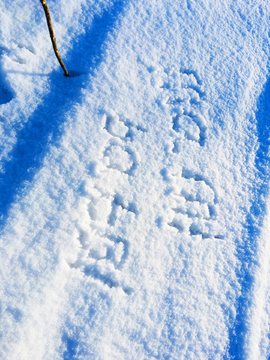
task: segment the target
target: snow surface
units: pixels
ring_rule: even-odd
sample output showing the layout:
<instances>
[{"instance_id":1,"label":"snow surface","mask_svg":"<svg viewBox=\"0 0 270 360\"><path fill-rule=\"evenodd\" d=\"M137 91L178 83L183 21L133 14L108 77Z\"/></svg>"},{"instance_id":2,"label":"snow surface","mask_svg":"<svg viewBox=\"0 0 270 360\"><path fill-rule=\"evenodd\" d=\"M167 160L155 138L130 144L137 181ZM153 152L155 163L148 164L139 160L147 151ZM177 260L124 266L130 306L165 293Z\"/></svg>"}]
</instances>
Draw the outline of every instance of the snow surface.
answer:
<instances>
[{"instance_id":1,"label":"snow surface","mask_svg":"<svg viewBox=\"0 0 270 360\"><path fill-rule=\"evenodd\" d=\"M1 176L0 184L1 242L0 359L45 359L267 359L270 355L270 238L270 199L269 195L270 117L269 38L270 4L263 0L228 0L224 1L192 0L179 1L165 0L90 0L48 1L59 51L68 70L75 76L66 79L53 53L42 7L39 1L0 0L1 35L0 40L0 142Z\"/></svg>"}]
</instances>

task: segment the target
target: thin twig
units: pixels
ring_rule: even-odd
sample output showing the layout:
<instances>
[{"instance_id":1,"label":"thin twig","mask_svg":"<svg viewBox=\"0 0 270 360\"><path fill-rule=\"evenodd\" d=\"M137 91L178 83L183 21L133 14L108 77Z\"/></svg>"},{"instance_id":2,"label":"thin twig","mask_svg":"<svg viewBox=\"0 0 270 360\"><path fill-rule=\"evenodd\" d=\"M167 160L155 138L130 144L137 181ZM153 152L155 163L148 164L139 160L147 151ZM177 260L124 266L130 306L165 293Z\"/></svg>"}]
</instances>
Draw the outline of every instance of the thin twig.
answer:
<instances>
[{"instance_id":1,"label":"thin twig","mask_svg":"<svg viewBox=\"0 0 270 360\"><path fill-rule=\"evenodd\" d=\"M58 49L56 44L56 40L54 34L51 19L49 9L45 0L40 0L41 3L43 7L45 14L49 31L54 51L57 58L61 66L64 71L64 75L68 77L70 76L59 54Z\"/></svg>"}]
</instances>

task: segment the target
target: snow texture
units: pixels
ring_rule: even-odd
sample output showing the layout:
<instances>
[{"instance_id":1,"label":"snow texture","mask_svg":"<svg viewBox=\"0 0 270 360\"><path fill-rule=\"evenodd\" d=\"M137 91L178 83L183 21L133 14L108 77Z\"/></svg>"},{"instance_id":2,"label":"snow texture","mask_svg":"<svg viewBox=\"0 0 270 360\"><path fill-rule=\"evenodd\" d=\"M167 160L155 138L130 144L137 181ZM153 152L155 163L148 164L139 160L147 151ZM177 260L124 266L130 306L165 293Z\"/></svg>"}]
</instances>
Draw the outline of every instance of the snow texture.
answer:
<instances>
[{"instance_id":1,"label":"snow texture","mask_svg":"<svg viewBox=\"0 0 270 360\"><path fill-rule=\"evenodd\" d=\"M264 0L229 0L223 1L191 0L179 1L165 0L92 0L48 1L59 51L71 77L65 78L52 49L43 10L39 1L0 0L0 7L0 264L1 281L0 312L0 358L12 360L129 359L268 359L270 355L270 198L269 194L270 122L269 33L270 5Z\"/></svg>"}]
</instances>

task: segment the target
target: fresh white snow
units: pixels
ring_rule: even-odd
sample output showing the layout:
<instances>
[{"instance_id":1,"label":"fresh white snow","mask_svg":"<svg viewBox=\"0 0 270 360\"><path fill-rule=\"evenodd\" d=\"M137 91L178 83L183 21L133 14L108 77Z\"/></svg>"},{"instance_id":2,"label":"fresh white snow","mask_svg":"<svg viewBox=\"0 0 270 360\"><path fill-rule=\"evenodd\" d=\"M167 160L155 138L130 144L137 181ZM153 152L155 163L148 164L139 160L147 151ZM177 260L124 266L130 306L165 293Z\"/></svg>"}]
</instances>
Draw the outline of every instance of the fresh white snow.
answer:
<instances>
[{"instance_id":1,"label":"fresh white snow","mask_svg":"<svg viewBox=\"0 0 270 360\"><path fill-rule=\"evenodd\" d=\"M103 1L92 0L48 1L59 51L68 70L75 76L66 79L53 53L41 1L0 0L1 33L0 42L0 151L1 171L0 188L1 236L0 359L85 359L267 359L270 355L270 347L269 194L270 117L269 38L270 5L264 0L210 1L206 0L166 1L125 0Z\"/></svg>"}]
</instances>

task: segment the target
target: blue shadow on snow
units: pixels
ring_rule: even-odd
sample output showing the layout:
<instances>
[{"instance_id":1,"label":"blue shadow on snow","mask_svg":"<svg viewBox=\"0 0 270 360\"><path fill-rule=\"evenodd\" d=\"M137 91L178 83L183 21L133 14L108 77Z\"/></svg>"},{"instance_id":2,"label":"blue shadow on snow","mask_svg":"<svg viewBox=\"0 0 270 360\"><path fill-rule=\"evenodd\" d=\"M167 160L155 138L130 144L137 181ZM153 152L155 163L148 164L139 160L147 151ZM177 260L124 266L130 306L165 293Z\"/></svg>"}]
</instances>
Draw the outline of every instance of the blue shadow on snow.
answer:
<instances>
[{"instance_id":1,"label":"blue shadow on snow","mask_svg":"<svg viewBox=\"0 0 270 360\"><path fill-rule=\"evenodd\" d=\"M76 354L79 343L75 339L71 338L65 333L62 337L62 341L65 345L66 349L63 354L63 360L71 360L75 359Z\"/></svg>"},{"instance_id":2,"label":"blue shadow on snow","mask_svg":"<svg viewBox=\"0 0 270 360\"><path fill-rule=\"evenodd\" d=\"M89 80L89 76L77 76L73 78L67 78L63 76L61 67L57 72L55 71L48 75L48 81L50 89L49 93L43 98L41 103L30 117L24 127L15 129L17 136L17 141L9 155L9 159L3 165L3 173L0 178L0 222L1 226L5 225L11 206L18 196L22 195L24 189L27 184L30 184L34 177L41 167L45 156L52 144L56 145L61 136L66 113L71 107L75 103L81 98L81 90L84 86L85 82ZM76 38L73 48L64 60L66 65L69 70L73 68L81 74L92 74L97 70L103 59L106 42L108 35L114 28L119 16L124 10L126 1L118 0L111 7L103 11L102 15L96 15L91 23L84 33ZM86 19L92 17L87 12L87 7L82 10Z\"/></svg>"},{"instance_id":3,"label":"blue shadow on snow","mask_svg":"<svg viewBox=\"0 0 270 360\"><path fill-rule=\"evenodd\" d=\"M257 247L257 240L260 235L260 230L263 224L264 216L266 212L266 201L269 190L269 182L270 178L269 165L270 136L270 79L269 77L258 100L257 105L256 119L257 123L257 132L259 147L257 151L255 163L257 171L257 178L254 191L254 199L248 216L246 225L247 235L243 246L239 246L237 250L238 258L241 262L241 268L238 274L239 282L241 286L241 295L238 299L236 307L236 318L229 334L229 344L228 353L224 358L229 359L242 360L244 355L245 337L248 331L246 322L248 311L251 305L251 299L250 295L254 280L252 273L253 268L256 261Z\"/></svg>"},{"instance_id":4,"label":"blue shadow on snow","mask_svg":"<svg viewBox=\"0 0 270 360\"><path fill-rule=\"evenodd\" d=\"M14 95L13 91L8 84L8 82L6 81L4 72L0 68L0 106L9 102L13 99ZM1 56L3 52L7 50L5 47L0 47L0 56Z\"/></svg>"}]
</instances>

